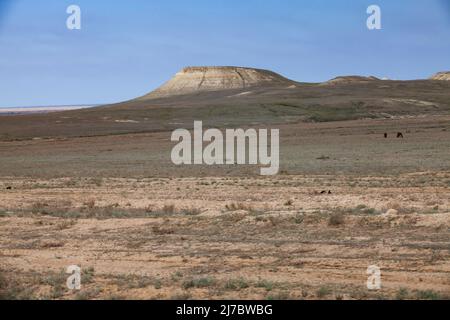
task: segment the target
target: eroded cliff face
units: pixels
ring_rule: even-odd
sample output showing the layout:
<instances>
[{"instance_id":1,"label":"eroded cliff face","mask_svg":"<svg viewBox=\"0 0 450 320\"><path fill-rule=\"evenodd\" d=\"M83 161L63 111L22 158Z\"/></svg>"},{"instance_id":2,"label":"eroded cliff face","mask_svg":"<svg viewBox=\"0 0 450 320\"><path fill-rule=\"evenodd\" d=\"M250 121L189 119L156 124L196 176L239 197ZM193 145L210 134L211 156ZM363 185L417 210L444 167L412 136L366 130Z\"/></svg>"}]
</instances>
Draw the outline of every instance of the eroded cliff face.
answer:
<instances>
[{"instance_id":1,"label":"eroded cliff face","mask_svg":"<svg viewBox=\"0 0 450 320\"><path fill-rule=\"evenodd\" d=\"M238 67L187 67L177 73L174 77L159 88L140 99L179 95L198 92L226 90L229 89L244 89L261 86L291 85L296 83L271 71L258 69Z\"/></svg>"},{"instance_id":2,"label":"eroded cliff face","mask_svg":"<svg viewBox=\"0 0 450 320\"><path fill-rule=\"evenodd\" d=\"M433 75L430 79L431 80L437 80L450 81L450 71L446 71L448 72L439 72Z\"/></svg>"}]
</instances>

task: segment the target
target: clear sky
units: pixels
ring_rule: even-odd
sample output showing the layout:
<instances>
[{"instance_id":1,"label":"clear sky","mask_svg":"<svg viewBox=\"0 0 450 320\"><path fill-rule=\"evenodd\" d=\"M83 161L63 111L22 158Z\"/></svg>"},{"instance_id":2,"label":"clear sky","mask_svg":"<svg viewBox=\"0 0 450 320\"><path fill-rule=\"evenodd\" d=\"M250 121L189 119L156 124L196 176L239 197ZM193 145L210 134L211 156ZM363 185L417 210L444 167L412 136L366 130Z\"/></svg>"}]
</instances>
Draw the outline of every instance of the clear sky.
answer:
<instances>
[{"instance_id":1,"label":"clear sky","mask_svg":"<svg viewBox=\"0 0 450 320\"><path fill-rule=\"evenodd\" d=\"M129 0L125 1L99 0L0 0L0 107L48 105L109 103L130 99L147 93L167 80L182 67L190 65L235 65L270 69L298 81L319 82L341 75L355 74L402 79L427 78L436 71L450 70L450 0L357 0L353 1L317 0ZM380 5L382 12L382 30L369 31L366 26L366 8L372 4ZM79 5L82 11L82 30L70 30L66 29L67 7L72 4Z\"/></svg>"}]
</instances>

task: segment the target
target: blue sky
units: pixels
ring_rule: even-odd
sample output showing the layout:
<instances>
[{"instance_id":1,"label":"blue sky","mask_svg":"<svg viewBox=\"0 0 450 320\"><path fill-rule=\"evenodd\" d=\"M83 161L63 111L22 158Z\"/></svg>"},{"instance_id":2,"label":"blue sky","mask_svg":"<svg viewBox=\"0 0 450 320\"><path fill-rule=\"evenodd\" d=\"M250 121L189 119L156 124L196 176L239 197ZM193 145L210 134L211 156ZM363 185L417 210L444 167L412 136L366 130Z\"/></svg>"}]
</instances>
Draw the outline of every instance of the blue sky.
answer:
<instances>
[{"instance_id":1,"label":"blue sky","mask_svg":"<svg viewBox=\"0 0 450 320\"><path fill-rule=\"evenodd\" d=\"M0 107L48 105L106 103L122 101L147 93L167 80L180 69L189 65L235 65L270 69L298 81L320 82L341 75L355 74L402 79L426 78L436 71L450 70L450 0L359 0L351 1L319 0L313 1L291 0L137 0L119 1L97 0L0 0ZM382 30L370 31L366 28L366 8L372 4L380 5L382 12ZM66 29L66 8L72 4L80 5L82 12L82 30L71 30Z\"/></svg>"}]
</instances>

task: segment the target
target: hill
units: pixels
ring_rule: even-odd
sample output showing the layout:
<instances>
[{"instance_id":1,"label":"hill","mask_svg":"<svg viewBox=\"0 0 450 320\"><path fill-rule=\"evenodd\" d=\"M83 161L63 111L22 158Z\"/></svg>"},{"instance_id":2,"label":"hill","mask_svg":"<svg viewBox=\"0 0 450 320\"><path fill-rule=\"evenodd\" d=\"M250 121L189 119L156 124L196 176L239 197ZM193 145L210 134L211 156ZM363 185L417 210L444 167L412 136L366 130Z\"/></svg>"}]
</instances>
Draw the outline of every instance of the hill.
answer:
<instances>
[{"instance_id":1,"label":"hill","mask_svg":"<svg viewBox=\"0 0 450 320\"><path fill-rule=\"evenodd\" d=\"M86 109L42 114L0 117L0 140L84 136L113 135L128 133L152 132L172 130L178 128L191 128L195 120L202 120L205 126L218 127L237 127L262 125L266 126L284 124L306 122L322 122L348 120L412 117L450 114L450 82L425 80L405 81L378 80L374 78L346 77L336 78L332 85L312 83L298 83L266 70L232 67L190 67L183 70L171 80L156 91L139 98L115 104Z\"/></svg>"},{"instance_id":2,"label":"hill","mask_svg":"<svg viewBox=\"0 0 450 320\"><path fill-rule=\"evenodd\" d=\"M450 71L446 71L448 72L439 72L434 75L429 79L431 80L439 80L450 81Z\"/></svg>"},{"instance_id":3,"label":"hill","mask_svg":"<svg viewBox=\"0 0 450 320\"><path fill-rule=\"evenodd\" d=\"M226 90L231 89L245 89L266 86L291 85L295 83L294 81L287 79L276 73L266 70L252 68L232 67L187 67L182 70L166 83L156 90L140 98L140 100L145 100L160 97L179 95L198 92Z\"/></svg>"}]
</instances>

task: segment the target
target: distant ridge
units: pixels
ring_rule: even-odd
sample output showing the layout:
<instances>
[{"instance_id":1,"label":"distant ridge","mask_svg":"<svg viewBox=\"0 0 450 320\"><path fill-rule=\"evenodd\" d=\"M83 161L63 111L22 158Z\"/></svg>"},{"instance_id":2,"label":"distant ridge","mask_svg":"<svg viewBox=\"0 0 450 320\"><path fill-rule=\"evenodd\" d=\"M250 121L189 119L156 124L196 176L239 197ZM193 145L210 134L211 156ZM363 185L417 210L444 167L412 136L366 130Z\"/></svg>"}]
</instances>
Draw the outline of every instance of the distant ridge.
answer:
<instances>
[{"instance_id":1,"label":"distant ridge","mask_svg":"<svg viewBox=\"0 0 450 320\"><path fill-rule=\"evenodd\" d=\"M431 77L430 76L430 80L437 80L446 81L450 81L450 71L445 71L447 72L439 72L435 74Z\"/></svg>"},{"instance_id":2,"label":"distant ridge","mask_svg":"<svg viewBox=\"0 0 450 320\"><path fill-rule=\"evenodd\" d=\"M133 100L142 101L158 98L162 98L206 92L220 91L234 89L249 89L275 87L294 88L300 84L300 83L268 70L254 68L231 66L193 66L183 68L171 79L155 90L145 95ZM381 79L371 76L348 75L350 76L339 76L325 82L315 84L321 86L333 86L359 84L366 84L390 79ZM450 80L450 71L446 72L439 72L428 79L430 80ZM250 93L251 89L247 91L244 94ZM314 83L309 84L314 85Z\"/></svg>"},{"instance_id":3,"label":"distant ridge","mask_svg":"<svg viewBox=\"0 0 450 320\"><path fill-rule=\"evenodd\" d=\"M100 105L96 104L89 105L69 105L55 106L57 105L51 106L38 106L16 107L0 107L0 115L11 114L9 115L22 114L45 113L65 111L92 108Z\"/></svg>"},{"instance_id":4,"label":"distant ridge","mask_svg":"<svg viewBox=\"0 0 450 320\"><path fill-rule=\"evenodd\" d=\"M231 89L244 89L256 87L267 86L292 85L297 83L274 72L261 69L227 66L214 66L208 67L205 66L201 67L186 67L179 72L170 80L154 91L138 99L142 100L161 97L173 96L198 92L217 91Z\"/></svg>"},{"instance_id":5,"label":"distant ridge","mask_svg":"<svg viewBox=\"0 0 450 320\"><path fill-rule=\"evenodd\" d=\"M40 114L29 114L0 116L0 141L9 141L13 139L32 139L38 137L74 137L169 131L179 128L191 129L195 120L202 120L205 126L212 128L222 128L301 123L318 122L349 121L367 119L399 119L409 117L419 119L424 116L450 116L450 81L441 81L421 79L411 80L379 80L375 77L353 76L338 77L327 82L319 83L295 82L273 72L265 70L235 67L189 67L183 69L171 80L160 88L145 96L117 103L90 108Z\"/></svg>"},{"instance_id":6,"label":"distant ridge","mask_svg":"<svg viewBox=\"0 0 450 320\"><path fill-rule=\"evenodd\" d=\"M376 81L380 81L380 79L372 76L364 77L366 76L359 76L354 75L350 76L340 76L332 79L321 84L326 85L349 84L360 83L364 83Z\"/></svg>"}]
</instances>

